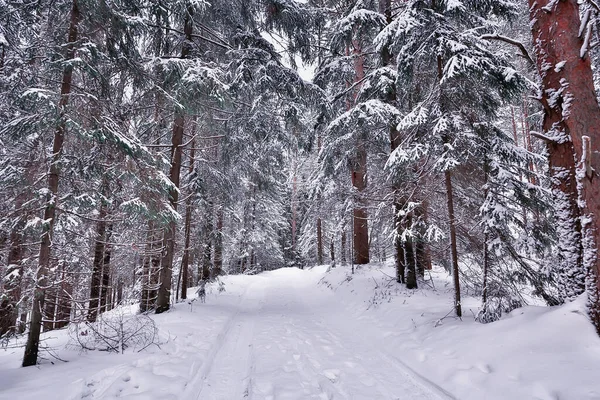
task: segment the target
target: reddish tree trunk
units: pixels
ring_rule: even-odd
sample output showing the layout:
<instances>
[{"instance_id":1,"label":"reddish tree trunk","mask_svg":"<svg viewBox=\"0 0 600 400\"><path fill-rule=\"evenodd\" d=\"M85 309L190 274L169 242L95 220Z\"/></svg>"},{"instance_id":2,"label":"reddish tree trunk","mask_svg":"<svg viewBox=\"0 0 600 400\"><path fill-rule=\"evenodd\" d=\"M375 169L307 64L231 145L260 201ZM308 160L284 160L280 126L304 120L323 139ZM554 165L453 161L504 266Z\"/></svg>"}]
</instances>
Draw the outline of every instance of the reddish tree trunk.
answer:
<instances>
[{"instance_id":1,"label":"reddish tree trunk","mask_svg":"<svg viewBox=\"0 0 600 400\"><path fill-rule=\"evenodd\" d=\"M35 365L37 360L42 321L42 312L44 304L49 268L53 229L56 217L56 205L59 182L59 167L58 163L61 157L66 129L64 118L65 109L68 104L71 91L73 72L73 65L67 62L64 67L61 86L61 96L58 108L61 117L54 135L51 161L48 177L48 193L43 217L44 223L40 246L39 261L36 277L36 282L32 304L32 308L29 332L22 365L23 367ZM72 60L75 54L75 45L78 35L77 26L80 19L80 15L77 0L74 0L70 14L70 21L65 59Z\"/></svg>"},{"instance_id":2,"label":"reddish tree trunk","mask_svg":"<svg viewBox=\"0 0 600 400\"><path fill-rule=\"evenodd\" d=\"M531 25L534 39L538 70L542 79L541 101L544 108L544 133L547 137L554 182L554 193L561 204L560 214L564 214L558 223L563 223L573 247L564 253L574 270L565 271L567 276L572 279L574 293L580 290L580 276L587 274L588 305L591 319L600 335L600 260L597 255L600 238L598 223L600 216L600 186L597 175L600 170L600 109L597 102L589 56L581 52L587 30L579 37L580 20L577 0L550 1L546 0L529 0ZM581 184L579 198L584 201L583 207L578 210L577 183ZM580 246L576 246L579 234L578 229L582 229L583 238ZM580 163L580 180L576 181L576 163ZM579 222L580 214L584 223Z\"/></svg>"},{"instance_id":3,"label":"reddish tree trunk","mask_svg":"<svg viewBox=\"0 0 600 400\"><path fill-rule=\"evenodd\" d=\"M175 247L175 237L177 226L177 222L171 221L165 230L164 235L164 241L165 251L161 261L160 278L160 284L158 292L156 312L158 314L168 310L170 306L172 271ZM182 148L184 128L184 111L180 107L176 107L172 135L171 158L171 164L169 178L175 187L179 189L180 183L180 176L182 156ZM191 49L192 36L193 32L193 7L188 7L185 19L184 28L185 40L182 45L181 58L186 59ZM175 189L170 191L170 202L173 209L177 210L179 191Z\"/></svg>"}]
</instances>

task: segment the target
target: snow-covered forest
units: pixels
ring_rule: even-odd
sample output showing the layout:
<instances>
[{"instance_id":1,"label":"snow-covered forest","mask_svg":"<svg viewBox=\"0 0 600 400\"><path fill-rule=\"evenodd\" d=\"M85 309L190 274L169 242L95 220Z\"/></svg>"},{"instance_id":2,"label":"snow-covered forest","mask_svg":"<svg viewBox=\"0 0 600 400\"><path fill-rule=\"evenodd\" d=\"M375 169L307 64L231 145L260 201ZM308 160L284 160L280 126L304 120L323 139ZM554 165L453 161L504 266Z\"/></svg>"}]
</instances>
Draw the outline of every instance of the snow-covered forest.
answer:
<instances>
[{"instance_id":1,"label":"snow-covered forest","mask_svg":"<svg viewBox=\"0 0 600 400\"><path fill-rule=\"evenodd\" d=\"M600 4L591 0L0 0L0 399L50 398L237 399L600 399L600 256Z\"/></svg>"}]
</instances>

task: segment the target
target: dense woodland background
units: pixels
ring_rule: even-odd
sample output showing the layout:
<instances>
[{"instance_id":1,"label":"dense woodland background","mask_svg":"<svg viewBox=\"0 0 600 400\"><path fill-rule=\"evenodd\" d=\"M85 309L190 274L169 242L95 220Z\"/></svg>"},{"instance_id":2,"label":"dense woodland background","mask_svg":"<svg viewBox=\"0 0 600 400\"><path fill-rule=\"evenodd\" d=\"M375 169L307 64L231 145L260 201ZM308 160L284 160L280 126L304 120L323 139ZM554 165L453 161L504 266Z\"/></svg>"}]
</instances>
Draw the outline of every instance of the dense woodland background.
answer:
<instances>
[{"instance_id":1,"label":"dense woodland background","mask_svg":"<svg viewBox=\"0 0 600 400\"><path fill-rule=\"evenodd\" d=\"M600 115L593 83L600 83L597 66L600 38L599 9L595 1L529 1L487 0L309 1L279 0L0 0L0 278L0 338L29 331L23 366L36 364L40 332L60 328L72 321L91 320L120 303L139 303L141 311L165 312L173 302L186 298L187 288L223 274L252 273L288 266L305 267L326 263L347 267L395 259L398 282L414 289L422 284L432 264L442 265L454 275L456 315L461 316L460 291L483 297L478 321L495 322L503 313L532 302L556 305L587 292L591 321L600 329L596 216L600 215L600 188L597 180Z\"/></svg>"}]
</instances>

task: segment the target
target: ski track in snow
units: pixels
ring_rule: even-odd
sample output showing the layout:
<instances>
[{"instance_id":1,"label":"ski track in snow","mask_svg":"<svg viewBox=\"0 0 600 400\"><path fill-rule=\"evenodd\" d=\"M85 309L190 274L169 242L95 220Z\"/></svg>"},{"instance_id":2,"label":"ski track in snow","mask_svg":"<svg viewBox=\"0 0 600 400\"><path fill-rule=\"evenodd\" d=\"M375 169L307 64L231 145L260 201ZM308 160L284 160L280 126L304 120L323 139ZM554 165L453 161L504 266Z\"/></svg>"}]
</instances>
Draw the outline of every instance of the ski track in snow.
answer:
<instances>
[{"instance_id":1,"label":"ski track in snow","mask_svg":"<svg viewBox=\"0 0 600 400\"><path fill-rule=\"evenodd\" d=\"M409 399L449 399L453 397L400 363L388 357L369 343L369 338L355 336L356 330L349 330L325 322L328 312L342 313L342 308L330 308L322 303L311 305L302 300L303 286L279 280L267 281L263 285L253 285L249 287L238 306L239 308L218 337L209 355L180 398L185 399L214 400L244 399L255 400L320 399L324 400L343 399L388 399L392 400Z\"/></svg>"},{"instance_id":2,"label":"ski track in snow","mask_svg":"<svg viewBox=\"0 0 600 400\"><path fill-rule=\"evenodd\" d=\"M295 273L275 271L235 282L232 293L210 297L214 304L193 305L193 312L187 312L183 303L174 312L160 315L164 325L176 333L162 350L119 365L110 366L70 384L69 395L60 399L118 399L243 400L338 400L346 399L369 400L425 400L454 399L451 395L410 369L401 361L386 354L381 331L377 328L365 329L365 321L355 321L349 309L345 309L330 291L315 290L316 280L306 278L306 270Z\"/></svg>"}]
</instances>

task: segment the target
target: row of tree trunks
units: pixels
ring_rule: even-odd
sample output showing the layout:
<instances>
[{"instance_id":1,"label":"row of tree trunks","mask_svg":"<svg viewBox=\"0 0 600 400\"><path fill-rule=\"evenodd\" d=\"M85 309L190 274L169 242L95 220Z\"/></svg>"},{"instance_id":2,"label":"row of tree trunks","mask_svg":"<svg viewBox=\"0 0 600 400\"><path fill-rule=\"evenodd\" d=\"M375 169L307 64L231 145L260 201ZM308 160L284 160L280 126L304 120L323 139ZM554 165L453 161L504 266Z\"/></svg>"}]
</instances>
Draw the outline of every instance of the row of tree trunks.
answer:
<instances>
[{"instance_id":1,"label":"row of tree trunks","mask_svg":"<svg viewBox=\"0 0 600 400\"><path fill-rule=\"evenodd\" d=\"M48 192L44 214L44 222L39 255L39 264L37 269L30 323L30 327L22 365L29 366L36 365L39 347L39 341L42 325L42 311L44 306L45 294L49 269L53 230L56 219L56 206L59 183L59 161L61 157L66 130L64 116L71 92L73 73L73 63L66 62L63 70L61 88L58 110L60 118L54 134L51 159L47 186ZM77 0L74 0L72 4L65 58L68 61L73 60L75 53L75 43L78 38L78 24L80 20L80 13Z\"/></svg>"},{"instance_id":2,"label":"row of tree trunks","mask_svg":"<svg viewBox=\"0 0 600 400\"><path fill-rule=\"evenodd\" d=\"M600 335L600 261L597 248L600 244L600 232L598 225L600 214L600 186L597 176L600 170L600 112L595 91L590 59L584 44L589 43L590 27L581 27L578 0L529 0L531 26L534 42L538 69L542 83L540 98L544 110L543 135L547 143L553 179L553 193L559 208L559 220L562 245L561 251L564 264L561 269L567 287L564 291L568 297L581 291L581 281L584 276L588 295L588 310L591 319Z\"/></svg>"},{"instance_id":3,"label":"row of tree trunks","mask_svg":"<svg viewBox=\"0 0 600 400\"><path fill-rule=\"evenodd\" d=\"M72 299L73 293L73 285L67 280L67 269L66 264L61 263L54 277L52 285L47 289L44 310L43 325L44 331L48 331L56 329L60 329L68 325L71 320Z\"/></svg>"},{"instance_id":4,"label":"row of tree trunks","mask_svg":"<svg viewBox=\"0 0 600 400\"><path fill-rule=\"evenodd\" d=\"M157 314L167 311L170 307L173 262L175 249L175 238L177 227L176 221L171 221L165 229L164 234L164 243L165 251L161 260L160 279L160 284L158 292L156 310ZM184 132L185 112L181 107L176 106L172 133L171 150L171 161L169 177L175 188L170 191L170 205L176 212L178 204L180 181L180 176L182 156L182 148ZM185 40L183 41L181 53L181 59L187 58L191 50L192 37L193 33L193 17L194 9L190 5L185 16L184 29Z\"/></svg>"},{"instance_id":5,"label":"row of tree trunks","mask_svg":"<svg viewBox=\"0 0 600 400\"><path fill-rule=\"evenodd\" d=\"M159 277L160 261L160 256L162 252L162 241L159 236L159 229L155 225L153 221L148 221L148 230L140 279L141 289L140 312L146 312L155 309Z\"/></svg>"}]
</instances>

